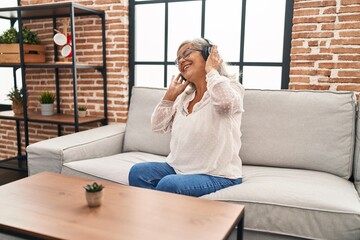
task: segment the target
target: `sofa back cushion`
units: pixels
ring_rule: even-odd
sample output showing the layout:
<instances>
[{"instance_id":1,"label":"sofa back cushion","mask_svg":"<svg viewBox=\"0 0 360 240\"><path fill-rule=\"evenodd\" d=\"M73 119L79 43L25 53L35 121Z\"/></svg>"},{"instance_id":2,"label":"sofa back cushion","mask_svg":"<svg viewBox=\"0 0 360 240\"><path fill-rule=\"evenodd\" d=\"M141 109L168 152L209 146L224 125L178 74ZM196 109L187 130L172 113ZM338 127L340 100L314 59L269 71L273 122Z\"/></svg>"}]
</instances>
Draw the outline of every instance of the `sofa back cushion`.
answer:
<instances>
[{"instance_id":1,"label":"sofa back cushion","mask_svg":"<svg viewBox=\"0 0 360 240\"><path fill-rule=\"evenodd\" d=\"M151 129L151 116L153 111L162 98L165 93L165 89L161 89L141 87L133 87L130 102L128 118L126 126L124 141L124 151L126 152L137 151L156 154L166 156L170 153L170 134L153 133Z\"/></svg>"},{"instance_id":2,"label":"sofa back cushion","mask_svg":"<svg viewBox=\"0 0 360 240\"><path fill-rule=\"evenodd\" d=\"M360 108L360 104L359 107L357 118L357 122L356 139L355 149L354 164L354 169L353 173L355 185L360 197L360 113L359 115Z\"/></svg>"},{"instance_id":3,"label":"sofa back cushion","mask_svg":"<svg viewBox=\"0 0 360 240\"><path fill-rule=\"evenodd\" d=\"M347 179L351 176L354 150L355 128L355 95L351 92L308 91L276 90L246 90L244 98L244 110L241 129L242 133L242 146L239 154L244 164L253 165L293 168L322 171L334 174ZM169 152L170 135L151 132L151 114L165 93L165 89L133 87L124 142L124 151L139 151L167 156ZM360 142L358 142L358 152L355 165L355 178L360 189L360 166L359 162ZM359 133L358 138L360 138L360 128Z\"/></svg>"},{"instance_id":4,"label":"sofa back cushion","mask_svg":"<svg viewBox=\"0 0 360 240\"><path fill-rule=\"evenodd\" d=\"M276 90L246 90L244 101L244 111L242 122L242 147L240 151L240 156L244 164L303 169L321 171L331 173L347 179L351 176L354 149L355 119L355 95L351 92L308 91Z\"/></svg>"}]
</instances>

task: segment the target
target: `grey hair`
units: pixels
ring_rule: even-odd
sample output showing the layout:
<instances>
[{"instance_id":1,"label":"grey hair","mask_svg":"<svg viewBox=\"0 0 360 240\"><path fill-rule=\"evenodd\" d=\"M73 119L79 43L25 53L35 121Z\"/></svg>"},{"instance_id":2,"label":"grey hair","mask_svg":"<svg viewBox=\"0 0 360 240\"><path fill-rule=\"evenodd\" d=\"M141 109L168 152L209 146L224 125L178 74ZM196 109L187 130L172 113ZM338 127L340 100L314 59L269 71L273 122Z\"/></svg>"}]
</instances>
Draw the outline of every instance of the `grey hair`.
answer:
<instances>
[{"instance_id":1,"label":"grey hair","mask_svg":"<svg viewBox=\"0 0 360 240\"><path fill-rule=\"evenodd\" d=\"M203 50L210 45L209 44L205 39L201 38L196 38L192 40L186 40L179 45L177 52L181 49L180 48L186 44L191 44L198 50ZM228 67L229 66L224 60L221 65L219 70L218 70L220 75L223 76L227 77L232 79L239 80L239 73L237 72L234 73L230 73ZM220 53L219 55L221 56Z\"/></svg>"}]
</instances>

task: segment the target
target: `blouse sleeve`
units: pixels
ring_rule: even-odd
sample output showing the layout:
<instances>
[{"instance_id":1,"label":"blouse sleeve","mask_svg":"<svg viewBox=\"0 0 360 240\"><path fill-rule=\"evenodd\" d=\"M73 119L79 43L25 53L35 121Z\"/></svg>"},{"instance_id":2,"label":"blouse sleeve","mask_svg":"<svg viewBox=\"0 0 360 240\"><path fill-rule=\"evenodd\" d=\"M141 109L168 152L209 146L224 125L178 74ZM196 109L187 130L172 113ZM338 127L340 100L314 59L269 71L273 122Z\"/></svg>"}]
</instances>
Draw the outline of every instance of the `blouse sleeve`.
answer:
<instances>
[{"instance_id":1,"label":"blouse sleeve","mask_svg":"<svg viewBox=\"0 0 360 240\"><path fill-rule=\"evenodd\" d=\"M215 109L218 114L226 115L230 115L239 112L243 112L243 103L244 89L237 79L230 79L224 76L222 76L215 70L211 70L206 76L207 86L212 103Z\"/></svg>"},{"instance_id":2,"label":"blouse sleeve","mask_svg":"<svg viewBox=\"0 0 360 240\"><path fill-rule=\"evenodd\" d=\"M165 100L161 100L161 101L157 106L152 114L151 119L151 125L152 129L154 132L167 133L171 131L173 119L175 114L174 103L174 101Z\"/></svg>"}]
</instances>

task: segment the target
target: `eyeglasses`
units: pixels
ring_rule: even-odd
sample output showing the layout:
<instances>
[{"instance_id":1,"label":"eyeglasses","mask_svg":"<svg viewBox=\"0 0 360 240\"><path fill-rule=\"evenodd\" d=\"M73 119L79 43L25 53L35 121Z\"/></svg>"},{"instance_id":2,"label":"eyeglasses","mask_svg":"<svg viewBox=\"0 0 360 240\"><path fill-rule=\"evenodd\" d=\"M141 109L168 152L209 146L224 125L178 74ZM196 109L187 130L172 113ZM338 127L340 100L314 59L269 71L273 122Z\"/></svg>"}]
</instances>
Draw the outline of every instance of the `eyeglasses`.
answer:
<instances>
[{"instance_id":1,"label":"eyeglasses","mask_svg":"<svg viewBox=\"0 0 360 240\"><path fill-rule=\"evenodd\" d=\"M182 56L177 57L175 60L175 66L178 66L181 59L187 60L188 57L195 51L201 51L201 50L190 48L189 48L185 50Z\"/></svg>"}]
</instances>

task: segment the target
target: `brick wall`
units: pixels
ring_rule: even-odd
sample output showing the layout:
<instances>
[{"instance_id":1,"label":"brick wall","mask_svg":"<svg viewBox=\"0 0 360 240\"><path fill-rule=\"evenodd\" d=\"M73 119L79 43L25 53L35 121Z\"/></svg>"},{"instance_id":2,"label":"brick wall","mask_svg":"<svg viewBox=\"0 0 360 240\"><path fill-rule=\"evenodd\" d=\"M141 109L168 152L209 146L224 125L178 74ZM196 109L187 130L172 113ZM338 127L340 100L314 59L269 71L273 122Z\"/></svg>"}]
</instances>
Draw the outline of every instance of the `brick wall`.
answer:
<instances>
[{"instance_id":1,"label":"brick wall","mask_svg":"<svg viewBox=\"0 0 360 240\"><path fill-rule=\"evenodd\" d=\"M294 11L292 41L290 76L290 81L289 88L295 89L331 90L336 91L354 91L358 94L360 91L360 29L360 0L294 0Z\"/></svg>"},{"instance_id":2,"label":"brick wall","mask_svg":"<svg viewBox=\"0 0 360 240\"><path fill-rule=\"evenodd\" d=\"M107 80L108 86L108 111L109 123L120 122L126 122L127 116L128 88L128 0L74 0L73 2L92 8L106 11ZM98 17L77 17L75 21L75 35L78 61L88 63L102 63L101 22ZM77 69L77 86L79 104L87 106L89 115L103 115L103 95L101 74L97 70ZM55 92L55 80L54 69L27 69L26 78L28 93L28 111L40 111L39 95L42 91L47 90ZM16 127L15 121L0 120L0 160L17 156ZM31 20L24 22L25 26L38 33L40 40L46 47L46 54L47 62L53 61L54 51L52 38L54 34L52 27L52 19ZM73 90L71 70L67 69L60 69L60 98L61 112L73 114ZM30 144L39 141L57 136L57 125L51 124L42 124L29 122L29 138ZM62 2L64 0L22 0L21 5L29 5ZM74 127L66 126L62 130L64 135L74 132ZM24 132L21 130L22 146L22 153L25 154ZM96 124L80 127L80 130L96 127ZM59 19L57 28L61 29L61 19ZM19 127L23 130L23 123Z\"/></svg>"}]
</instances>

